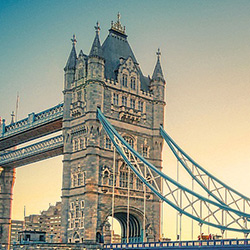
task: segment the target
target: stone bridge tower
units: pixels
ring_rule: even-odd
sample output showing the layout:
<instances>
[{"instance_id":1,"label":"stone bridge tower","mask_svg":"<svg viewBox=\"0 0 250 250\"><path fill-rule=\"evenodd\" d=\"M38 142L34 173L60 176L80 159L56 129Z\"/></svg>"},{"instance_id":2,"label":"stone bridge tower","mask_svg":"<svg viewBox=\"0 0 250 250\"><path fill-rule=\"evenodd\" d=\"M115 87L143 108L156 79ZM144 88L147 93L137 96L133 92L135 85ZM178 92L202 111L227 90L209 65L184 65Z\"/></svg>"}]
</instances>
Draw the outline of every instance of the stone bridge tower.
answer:
<instances>
[{"instance_id":1,"label":"stone bridge tower","mask_svg":"<svg viewBox=\"0 0 250 250\"><path fill-rule=\"evenodd\" d=\"M100 29L98 22L95 28L96 34L89 55L84 54L82 49L77 57L76 48L76 40L74 35L72 40L73 46L65 68L64 103L63 133L64 137L63 179L62 196L62 222L63 242L90 242L103 240L107 243L110 242L110 226L107 219L111 215L112 207L113 163L113 150L111 142L96 117L97 107L101 107L103 113L125 139L141 154L161 170L162 164L161 152L162 148L162 139L159 132L159 127L164 121L164 105L165 82L160 63L160 52L157 53L157 62L151 78L144 76L128 42L125 30L120 21L120 16L118 13L118 21L112 22L107 38L101 46L99 35ZM142 240L143 210L144 203L143 194L143 185L135 175L131 172L130 183L128 183L128 169L118 154L116 156L114 217L120 222L122 231L122 239L125 240L127 236L127 195L128 185L130 185L130 196L129 237L136 241ZM147 227L146 236L147 240L154 241L159 240L160 226L160 201L149 191L147 195L146 223Z\"/></svg>"}]
</instances>

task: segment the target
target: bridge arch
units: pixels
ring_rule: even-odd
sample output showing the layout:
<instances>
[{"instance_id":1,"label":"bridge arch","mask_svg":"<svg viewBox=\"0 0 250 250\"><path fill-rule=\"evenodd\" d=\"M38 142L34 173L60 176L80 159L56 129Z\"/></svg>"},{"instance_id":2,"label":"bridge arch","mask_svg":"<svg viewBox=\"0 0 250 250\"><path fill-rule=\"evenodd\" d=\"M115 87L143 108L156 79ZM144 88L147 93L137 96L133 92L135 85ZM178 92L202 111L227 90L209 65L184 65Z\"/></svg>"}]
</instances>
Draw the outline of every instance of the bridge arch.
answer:
<instances>
[{"instance_id":1,"label":"bridge arch","mask_svg":"<svg viewBox=\"0 0 250 250\"><path fill-rule=\"evenodd\" d=\"M121 242L127 242L127 232L129 235L129 241L132 242L141 242L143 238L143 212L137 208L135 207L130 207L129 214L129 230L127 227L127 207L125 206L116 206L114 209L114 218L120 223L121 231ZM104 217L104 221L105 221L109 220L107 219L112 216L112 209L109 209L106 213Z\"/></svg>"}]
</instances>

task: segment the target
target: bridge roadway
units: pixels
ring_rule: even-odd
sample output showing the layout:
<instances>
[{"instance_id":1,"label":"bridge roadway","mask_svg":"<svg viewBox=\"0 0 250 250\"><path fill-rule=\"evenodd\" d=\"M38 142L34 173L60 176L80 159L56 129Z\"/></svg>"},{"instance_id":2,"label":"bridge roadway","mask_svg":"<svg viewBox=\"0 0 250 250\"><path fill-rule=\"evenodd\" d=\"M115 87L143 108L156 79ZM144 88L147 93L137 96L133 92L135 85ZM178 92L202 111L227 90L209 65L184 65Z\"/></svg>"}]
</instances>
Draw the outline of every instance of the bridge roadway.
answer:
<instances>
[{"instance_id":1,"label":"bridge roadway","mask_svg":"<svg viewBox=\"0 0 250 250\"><path fill-rule=\"evenodd\" d=\"M70 250L68 249L83 250L93 249L102 250L123 250L127 249L144 250L148 249L157 250L176 250L174 249L191 250L201 249L214 250L228 249L235 250L250 250L250 239L225 239L223 240L196 241L178 241L156 242L132 243L103 244L93 243L48 243L16 244L12 245L13 249L16 250L22 249L29 250L41 249L52 250ZM6 244L0 245L0 249L6 247Z\"/></svg>"},{"instance_id":2,"label":"bridge roadway","mask_svg":"<svg viewBox=\"0 0 250 250\"><path fill-rule=\"evenodd\" d=\"M178 241L158 242L136 243L131 243L109 244L105 244L103 245L103 249L108 250L113 250L134 249L150 249L154 250L171 249L187 249L191 250L196 249L208 249L215 250L228 249L235 250L240 249L249 250L250 248L250 239L226 239L222 240L218 240L198 241Z\"/></svg>"},{"instance_id":3,"label":"bridge roadway","mask_svg":"<svg viewBox=\"0 0 250 250\"><path fill-rule=\"evenodd\" d=\"M51 108L36 114L34 113L29 114L25 119L21 120L9 125L5 125L4 119L0 127L0 151L1 151L32 140L61 130L62 129L63 107L63 103L58 105Z\"/></svg>"}]
</instances>

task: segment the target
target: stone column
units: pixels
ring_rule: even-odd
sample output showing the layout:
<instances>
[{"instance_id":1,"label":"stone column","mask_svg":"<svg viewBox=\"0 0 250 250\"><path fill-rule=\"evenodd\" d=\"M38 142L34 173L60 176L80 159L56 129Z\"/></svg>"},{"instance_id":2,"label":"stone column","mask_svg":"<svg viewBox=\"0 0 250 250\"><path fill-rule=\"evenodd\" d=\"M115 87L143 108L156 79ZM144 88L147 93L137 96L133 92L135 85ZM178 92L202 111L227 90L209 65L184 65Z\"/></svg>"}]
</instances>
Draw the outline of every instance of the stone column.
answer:
<instances>
[{"instance_id":1,"label":"stone column","mask_svg":"<svg viewBox=\"0 0 250 250\"><path fill-rule=\"evenodd\" d=\"M1 168L0 166L0 249L5 249L1 248L1 244L4 244L8 245L10 242L10 238L11 218L12 202L13 192L13 188L15 180L15 169L5 168ZM8 249L8 246L5 247Z\"/></svg>"}]
</instances>

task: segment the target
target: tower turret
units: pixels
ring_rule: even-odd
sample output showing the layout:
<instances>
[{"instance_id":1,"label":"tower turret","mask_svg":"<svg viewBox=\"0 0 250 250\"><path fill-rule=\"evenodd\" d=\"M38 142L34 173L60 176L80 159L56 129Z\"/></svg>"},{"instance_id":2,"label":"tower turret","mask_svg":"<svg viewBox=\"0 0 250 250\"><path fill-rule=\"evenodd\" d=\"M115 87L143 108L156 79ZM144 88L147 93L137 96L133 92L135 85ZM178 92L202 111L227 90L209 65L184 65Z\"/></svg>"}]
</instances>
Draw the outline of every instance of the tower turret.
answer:
<instances>
[{"instance_id":1,"label":"tower turret","mask_svg":"<svg viewBox=\"0 0 250 250\"><path fill-rule=\"evenodd\" d=\"M72 43L72 49L71 51L65 67L64 69L65 73L65 83L64 88L65 90L70 88L70 84L74 81L74 76L76 64L77 56L75 47L77 40L75 35L73 35L73 39L71 39Z\"/></svg>"},{"instance_id":2,"label":"tower turret","mask_svg":"<svg viewBox=\"0 0 250 250\"><path fill-rule=\"evenodd\" d=\"M90 52L88 60L88 80L99 80L103 81L104 79L104 61L102 49L99 37L100 29L100 28L98 21L95 27L96 33Z\"/></svg>"},{"instance_id":3,"label":"tower turret","mask_svg":"<svg viewBox=\"0 0 250 250\"><path fill-rule=\"evenodd\" d=\"M164 101L165 83L165 82L161 66L160 59L161 53L159 47L158 50L156 53L157 57L157 61L153 72L152 79L150 84L150 88L153 93L154 96L156 100Z\"/></svg>"}]
</instances>

